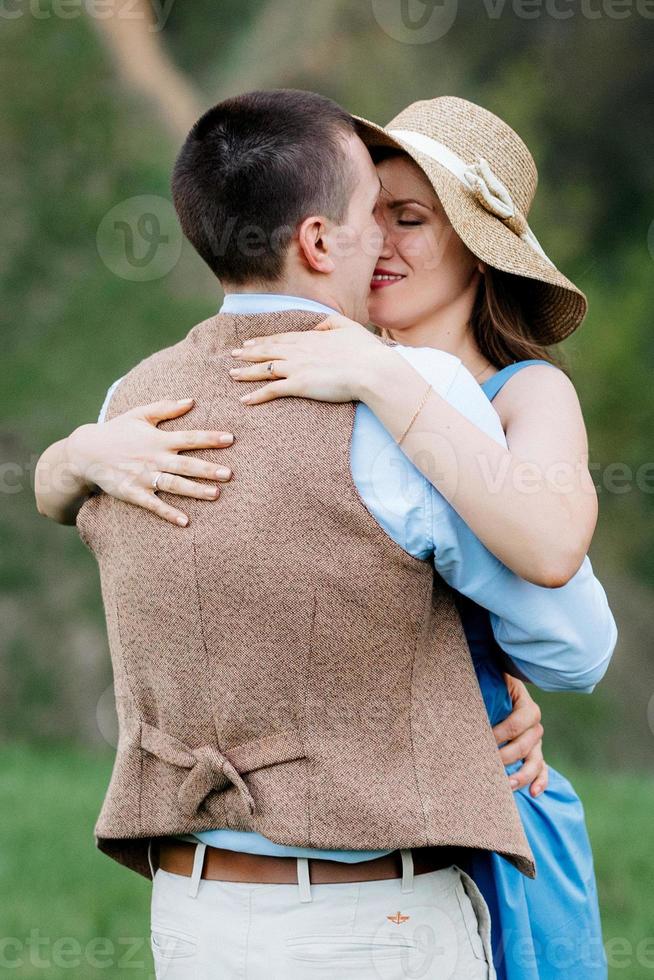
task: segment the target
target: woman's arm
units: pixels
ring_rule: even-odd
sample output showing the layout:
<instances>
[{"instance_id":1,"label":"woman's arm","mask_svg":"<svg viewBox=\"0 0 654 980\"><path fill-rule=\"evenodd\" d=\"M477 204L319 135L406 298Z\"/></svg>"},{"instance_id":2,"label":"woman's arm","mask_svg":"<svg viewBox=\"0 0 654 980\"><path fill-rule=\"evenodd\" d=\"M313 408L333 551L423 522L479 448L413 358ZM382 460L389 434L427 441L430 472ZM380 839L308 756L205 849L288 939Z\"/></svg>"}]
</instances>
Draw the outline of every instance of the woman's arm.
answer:
<instances>
[{"instance_id":1,"label":"woman's arm","mask_svg":"<svg viewBox=\"0 0 654 980\"><path fill-rule=\"evenodd\" d=\"M87 481L78 468L71 460L68 453L69 437L57 441L49 446L40 456L35 469L35 494L37 510L41 514L61 524L74 525L78 511L87 497L99 488L91 481Z\"/></svg>"},{"instance_id":2,"label":"woman's arm","mask_svg":"<svg viewBox=\"0 0 654 980\"><path fill-rule=\"evenodd\" d=\"M402 442L402 450L449 502L491 552L524 579L548 587L560 587L570 580L580 566L591 542L597 518L597 496L588 468L588 446L584 423L575 388L563 372L541 364L523 368L507 382L494 401L505 429L507 444L505 448L479 429L433 389ZM408 413L416 411L417 397L426 387L417 371L390 347L362 376L360 396L395 438L401 438Z\"/></svg>"},{"instance_id":3,"label":"woman's arm","mask_svg":"<svg viewBox=\"0 0 654 980\"><path fill-rule=\"evenodd\" d=\"M225 482L231 478L231 470L194 457L177 455L183 451L226 447L234 442L231 433L195 430L166 431L156 428L160 421L179 417L189 411L193 403L192 399L185 402L163 401L132 409L106 422L82 425L65 438L54 443L40 456L35 472L35 493L37 509L42 514L62 524L74 524L80 507L89 494L102 490L118 498L152 511L164 519L182 526L188 524L188 515L159 499L153 485L153 477L159 472L158 489L188 497L215 500L219 494L218 486L194 482L198 479Z\"/></svg>"},{"instance_id":4,"label":"woman's arm","mask_svg":"<svg viewBox=\"0 0 654 980\"><path fill-rule=\"evenodd\" d=\"M260 362L274 361L276 380L249 395L246 403L254 405L285 395L336 401L357 400L365 402L401 446L405 454L447 500L490 551L519 576L538 585L557 588L569 581L581 564L588 549L597 518L597 494L588 470L588 448L584 423L574 387L562 372L551 367L534 365L522 370L504 386L494 403L502 416L508 445L502 445L471 422L441 394L430 392L416 419L414 415L428 389L425 381L418 371L392 347L381 343L367 329L340 316L323 322L332 328L283 334L247 343L236 356L238 360L255 362L231 374L238 381L266 380L270 376ZM457 363L459 373L472 377L454 356L439 353Z\"/></svg>"}]
</instances>

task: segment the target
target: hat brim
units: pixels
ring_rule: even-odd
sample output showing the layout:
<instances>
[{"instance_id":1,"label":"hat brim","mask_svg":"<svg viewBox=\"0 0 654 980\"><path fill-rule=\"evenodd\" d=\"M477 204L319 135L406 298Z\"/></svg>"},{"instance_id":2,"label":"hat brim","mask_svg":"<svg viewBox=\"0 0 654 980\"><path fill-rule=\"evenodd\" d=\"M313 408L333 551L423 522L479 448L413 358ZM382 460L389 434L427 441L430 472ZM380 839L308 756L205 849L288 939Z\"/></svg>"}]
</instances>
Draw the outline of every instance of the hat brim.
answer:
<instances>
[{"instance_id":1,"label":"hat brim","mask_svg":"<svg viewBox=\"0 0 654 980\"><path fill-rule=\"evenodd\" d=\"M404 152L420 167L430 182L457 234L475 256L491 267L526 280L520 292L527 305L531 329L542 344L553 344L561 341L579 327L587 312L587 297L554 266L541 256L535 249L506 226L503 221L485 209L460 181L437 161L390 134L382 127L362 117L352 115L358 134L367 147L390 147Z\"/></svg>"}]
</instances>

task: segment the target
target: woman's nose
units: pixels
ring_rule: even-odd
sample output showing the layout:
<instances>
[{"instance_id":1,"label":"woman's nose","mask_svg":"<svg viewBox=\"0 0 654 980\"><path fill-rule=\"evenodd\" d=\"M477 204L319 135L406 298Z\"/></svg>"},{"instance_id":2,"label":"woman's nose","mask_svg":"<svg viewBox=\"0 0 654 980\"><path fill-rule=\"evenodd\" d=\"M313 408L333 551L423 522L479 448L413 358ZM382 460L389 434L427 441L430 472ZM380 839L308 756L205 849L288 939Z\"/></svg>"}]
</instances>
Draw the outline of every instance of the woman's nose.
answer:
<instances>
[{"instance_id":1,"label":"woman's nose","mask_svg":"<svg viewBox=\"0 0 654 980\"><path fill-rule=\"evenodd\" d=\"M393 256L394 250L394 244L391 236L389 227L383 217L378 217L377 222L382 235L382 248L380 254L380 258L382 257L387 259Z\"/></svg>"}]
</instances>

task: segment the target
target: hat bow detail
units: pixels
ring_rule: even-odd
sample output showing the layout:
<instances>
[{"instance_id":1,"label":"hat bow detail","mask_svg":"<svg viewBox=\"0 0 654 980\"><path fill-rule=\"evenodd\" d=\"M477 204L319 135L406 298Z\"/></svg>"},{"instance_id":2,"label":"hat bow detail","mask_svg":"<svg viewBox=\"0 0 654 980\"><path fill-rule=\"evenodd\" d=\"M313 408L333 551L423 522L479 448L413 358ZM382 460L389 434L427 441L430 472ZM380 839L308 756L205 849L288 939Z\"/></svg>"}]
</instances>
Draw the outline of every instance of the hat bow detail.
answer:
<instances>
[{"instance_id":1,"label":"hat bow detail","mask_svg":"<svg viewBox=\"0 0 654 980\"><path fill-rule=\"evenodd\" d=\"M463 181L476 199L487 211L502 220L507 227L526 242L548 262L553 264L532 232L524 215L516 208L508 188L493 171L486 159L479 157L475 163L465 168L463 172Z\"/></svg>"}]
</instances>

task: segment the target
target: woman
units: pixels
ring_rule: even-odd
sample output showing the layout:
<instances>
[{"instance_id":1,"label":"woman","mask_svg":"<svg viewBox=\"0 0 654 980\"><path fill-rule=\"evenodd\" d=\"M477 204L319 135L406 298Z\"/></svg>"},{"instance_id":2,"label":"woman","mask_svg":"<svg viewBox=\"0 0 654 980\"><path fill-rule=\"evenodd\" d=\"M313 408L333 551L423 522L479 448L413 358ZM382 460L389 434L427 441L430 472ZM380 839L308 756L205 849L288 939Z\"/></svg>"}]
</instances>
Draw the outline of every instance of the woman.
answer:
<instances>
[{"instance_id":1,"label":"woman","mask_svg":"<svg viewBox=\"0 0 654 980\"><path fill-rule=\"evenodd\" d=\"M575 330L586 311L585 297L552 266L529 229L525 218L537 180L534 162L515 132L489 113L462 100L446 98L410 106L383 130L361 119L361 134L377 163L382 186L378 216L386 238L371 287L369 317L383 335L408 346L434 346L455 354L472 371L500 415L509 448L505 453L428 390L410 366L396 357L394 381L382 371L371 375L370 340L359 325L335 315L313 332L281 335L251 342L236 357L253 365L231 370L236 381L270 380L270 362L276 379L247 396L251 406L285 395L308 397L346 375L355 377L351 398L366 402L415 463L450 502L488 548L527 579L546 585L561 585L574 574L588 548L597 517L597 499L588 470L585 427L574 388L546 347ZM582 806L570 783L550 767L550 784L543 795L517 794L518 807L539 868L535 881L525 879L497 855L477 856L467 869L480 886L491 912L497 976L515 980L606 976L593 866ZM512 705L498 663L487 611L459 596L463 621L492 725L507 717ZM476 459L490 459L490 471L499 473L507 462L509 475L529 460L536 480L526 494L512 478L491 484ZM457 454L438 452L445 436ZM476 166L466 167L464 159L477 158ZM438 474L428 463L438 457ZM367 365L357 376L351 366Z\"/></svg>"},{"instance_id":2,"label":"woman","mask_svg":"<svg viewBox=\"0 0 654 980\"><path fill-rule=\"evenodd\" d=\"M563 373L553 368L544 345L576 328L585 311L585 300L531 244L526 220L507 203L508 194L482 164L470 179L477 196L422 150L444 147L469 159L481 152L493 162L493 148L508 144L535 185L533 161L514 133L488 112L457 99L442 99L408 108L391 126L432 140L418 151L362 120L362 137L395 151L380 153L379 170L385 189L378 218L387 235L371 291L370 316L380 329L406 344L442 347L462 359L492 398L519 360L521 369L494 401L506 430L508 451L486 437L454 409L433 398L408 363L395 354L392 375L373 379L368 368L380 342L361 326L338 318L325 322L323 331L277 336L273 344L253 344L239 359L254 362L236 380L269 380L267 364L272 358L275 380L249 398L251 405L282 395L315 396L315 384L351 378L350 398L367 402L410 457L448 499L489 549L525 578L543 585L564 584L574 573L587 549L596 519L596 498L582 486L587 450L583 425L574 390ZM537 749L520 769L524 743L519 739L500 750L510 775L519 768L517 800L538 865L538 878L526 881L500 858L479 856L469 869L484 892L493 920L497 974L512 980L605 976L591 856L580 804L568 782L552 771L549 787ZM461 599L461 611L487 708L500 743L512 734L508 717L518 685L502 675L487 612ZM158 451L157 468L176 477L165 489L194 496L214 497L213 488L192 483L187 477L216 478L204 461L166 454L157 440L156 422L188 410L181 406L161 405L133 411L130 439ZM131 485L104 475L103 489L157 511L164 518L178 521L184 516L136 482ZM516 477L527 457L546 469L562 460L570 483L564 495L547 480L524 494ZM522 213L526 212L533 187L522 188ZM443 436L455 450L449 459L441 452ZM115 444L115 459L125 459L126 446ZM188 449L217 445L190 440ZM487 198L505 217L486 210ZM439 473L428 464L438 452ZM538 776L529 796L525 786ZM490 470L476 465L483 457ZM513 277L494 272L511 269ZM532 290L522 288L531 276Z\"/></svg>"}]
</instances>

